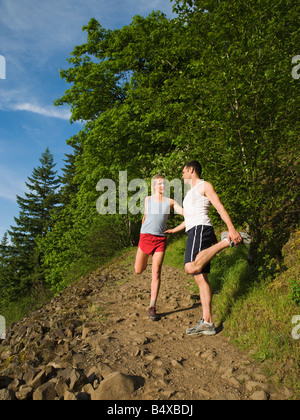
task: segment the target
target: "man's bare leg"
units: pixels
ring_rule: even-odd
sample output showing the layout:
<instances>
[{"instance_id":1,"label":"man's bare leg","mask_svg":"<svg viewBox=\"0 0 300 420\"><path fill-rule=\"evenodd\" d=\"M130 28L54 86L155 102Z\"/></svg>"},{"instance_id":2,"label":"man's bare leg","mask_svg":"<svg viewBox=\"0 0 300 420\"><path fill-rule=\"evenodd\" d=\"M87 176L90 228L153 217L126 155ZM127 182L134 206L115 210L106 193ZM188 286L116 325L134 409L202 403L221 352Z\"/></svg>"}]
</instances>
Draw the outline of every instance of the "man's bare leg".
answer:
<instances>
[{"instance_id":1,"label":"man's bare leg","mask_svg":"<svg viewBox=\"0 0 300 420\"><path fill-rule=\"evenodd\" d=\"M229 247L230 246L228 241L224 240L214 245L209 248L202 251L198 254L194 262L192 262L185 264L185 271L189 274L193 274L201 272L205 266L209 263L216 254L222 250Z\"/></svg>"},{"instance_id":2,"label":"man's bare leg","mask_svg":"<svg viewBox=\"0 0 300 420\"><path fill-rule=\"evenodd\" d=\"M212 294L210 286L208 279L208 274L202 274L195 276L195 280L199 288L200 296L203 312L203 317L204 321L208 323L212 323Z\"/></svg>"}]
</instances>

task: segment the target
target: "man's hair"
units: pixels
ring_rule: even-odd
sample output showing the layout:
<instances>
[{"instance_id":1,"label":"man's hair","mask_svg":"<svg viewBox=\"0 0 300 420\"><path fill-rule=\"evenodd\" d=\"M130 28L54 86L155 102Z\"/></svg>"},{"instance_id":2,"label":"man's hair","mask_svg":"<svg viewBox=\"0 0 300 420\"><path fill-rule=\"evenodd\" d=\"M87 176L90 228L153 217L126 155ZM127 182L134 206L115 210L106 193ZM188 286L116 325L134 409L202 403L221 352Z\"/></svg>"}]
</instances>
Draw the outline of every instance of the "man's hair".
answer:
<instances>
[{"instance_id":1,"label":"man's hair","mask_svg":"<svg viewBox=\"0 0 300 420\"><path fill-rule=\"evenodd\" d=\"M187 168L187 169L191 169L193 168L199 177L200 178L201 178L202 172L202 168L201 164L197 161L191 161L187 163L183 166Z\"/></svg>"}]
</instances>

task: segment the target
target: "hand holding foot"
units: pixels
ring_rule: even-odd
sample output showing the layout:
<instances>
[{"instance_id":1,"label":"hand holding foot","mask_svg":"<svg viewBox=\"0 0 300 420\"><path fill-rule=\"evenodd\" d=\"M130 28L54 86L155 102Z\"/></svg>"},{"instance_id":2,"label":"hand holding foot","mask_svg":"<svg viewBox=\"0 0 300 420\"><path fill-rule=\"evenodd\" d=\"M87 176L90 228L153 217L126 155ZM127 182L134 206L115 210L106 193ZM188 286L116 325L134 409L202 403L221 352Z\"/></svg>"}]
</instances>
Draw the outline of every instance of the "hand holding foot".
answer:
<instances>
[{"instance_id":1,"label":"hand holding foot","mask_svg":"<svg viewBox=\"0 0 300 420\"><path fill-rule=\"evenodd\" d=\"M247 233L243 232L236 232L238 233L238 237L237 235L233 235L229 232L223 232L221 236L221 241L227 241L228 245L228 246L232 247L235 245L239 245L243 244L247 245L251 244L252 240L252 238ZM234 237L235 241L233 239Z\"/></svg>"}]
</instances>

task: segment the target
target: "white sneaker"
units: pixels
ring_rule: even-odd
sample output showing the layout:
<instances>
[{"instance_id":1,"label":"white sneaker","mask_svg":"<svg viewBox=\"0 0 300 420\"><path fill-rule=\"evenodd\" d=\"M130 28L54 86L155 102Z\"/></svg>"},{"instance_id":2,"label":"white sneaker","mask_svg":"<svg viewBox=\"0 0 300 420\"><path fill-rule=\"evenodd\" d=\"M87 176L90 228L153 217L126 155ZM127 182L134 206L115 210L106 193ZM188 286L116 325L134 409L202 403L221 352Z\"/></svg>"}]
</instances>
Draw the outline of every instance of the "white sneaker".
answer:
<instances>
[{"instance_id":1,"label":"white sneaker","mask_svg":"<svg viewBox=\"0 0 300 420\"><path fill-rule=\"evenodd\" d=\"M242 240L241 244L250 245L252 242L252 238L247 233L243 232L239 232L241 236ZM224 240L226 240L229 244L231 248L232 247L236 245L234 243L231 239L229 243L228 237L228 232L223 232L221 235L221 241Z\"/></svg>"},{"instance_id":2,"label":"white sneaker","mask_svg":"<svg viewBox=\"0 0 300 420\"><path fill-rule=\"evenodd\" d=\"M206 323L203 318L195 325L197 326L190 328L186 330L186 334L190 336L199 335L203 335L212 336L216 335L216 329L214 324Z\"/></svg>"}]
</instances>

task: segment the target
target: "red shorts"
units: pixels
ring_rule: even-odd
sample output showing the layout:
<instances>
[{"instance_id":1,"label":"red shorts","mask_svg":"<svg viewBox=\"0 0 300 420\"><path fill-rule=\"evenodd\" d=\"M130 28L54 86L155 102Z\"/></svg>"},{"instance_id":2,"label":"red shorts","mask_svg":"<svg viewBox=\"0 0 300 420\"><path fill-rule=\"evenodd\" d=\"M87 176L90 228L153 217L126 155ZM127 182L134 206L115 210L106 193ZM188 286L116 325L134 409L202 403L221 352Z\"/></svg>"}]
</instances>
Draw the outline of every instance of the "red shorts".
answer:
<instances>
[{"instance_id":1,"label":"red shorts","mask_svg":"<svg viewBox=\"0 0 300 420\"><path fill-rule=\"evenodd\" d=\"M167 237L153 236L155 235L147 234L140 234L139 248L146 254L149 255L153 254L157 252L165 252L167 243Z\"/></svg>"}]
</instances>

